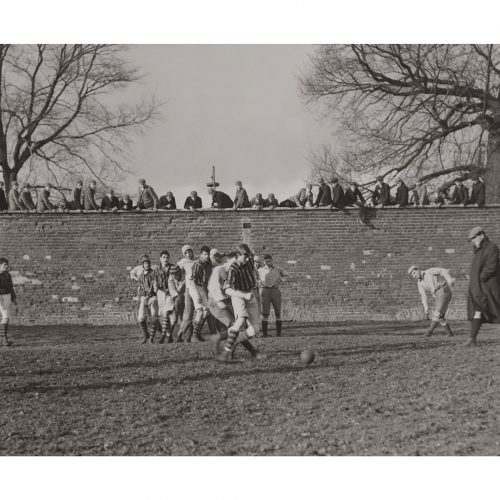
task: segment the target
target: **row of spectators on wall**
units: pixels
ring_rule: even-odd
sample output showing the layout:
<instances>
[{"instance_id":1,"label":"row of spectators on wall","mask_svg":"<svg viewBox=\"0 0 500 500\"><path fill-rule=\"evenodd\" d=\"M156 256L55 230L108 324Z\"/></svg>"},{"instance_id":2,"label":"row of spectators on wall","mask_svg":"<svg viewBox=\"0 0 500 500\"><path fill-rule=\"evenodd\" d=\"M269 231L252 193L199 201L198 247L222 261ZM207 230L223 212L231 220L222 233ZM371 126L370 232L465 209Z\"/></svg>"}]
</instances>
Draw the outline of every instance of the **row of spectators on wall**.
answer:
<instances>
[{"instance_id":1,"label":"row of spectators on wall","mask_svg":"<svg viewBox=\"0 0 500 500\"><path fill-rule=\"evenodd\" d=\"M279 203L272 192L265 198L258 192L253 198L249 197L241 181L235 182L236 190L234 198L214 187L209 187L210 208L226 209L255 208L259 209L328 207L335 209L370 206L380 208L387 206L404 207L408 206L443 205L447 204L462 206L472 205L482 207L485 203L485 185L481 178L476 175L472 177L472 185L470 192L460 179L455 180L454 186L439 189L433 193L429 193L425 184L418 180L415 187L409 189L403 179L399 179L395 192L391 194L391 188L381 177L377 177L374 190L363 193L358 184L354 181L343 187L337 178L332 178L328 184L322 178L314 191L312 184L308 184L297 193ZM147 184L145 179L140 179L137 196L135 203L128 194L119 199L110 187L100 200L96 199L96 189L97 183L93 180L85 189L81 180L72 191L71 200L64 198L56 204L51 197L52 184L48 183L37 193L36 205L32 196L32 188L28 182L20 186L18 182L13 182L10 191L6 194L0 181L0 211L35 211L42 212L60 210L111 211L152 210L173 210L183 208L187 210L195 210L203 208L203 201L196 191L191 191L182 206L178 206L174 194L168 190L165 195L158 197L153 187ZM370 197L365 198L367 192Z\"/></svg>"}]
</instances>

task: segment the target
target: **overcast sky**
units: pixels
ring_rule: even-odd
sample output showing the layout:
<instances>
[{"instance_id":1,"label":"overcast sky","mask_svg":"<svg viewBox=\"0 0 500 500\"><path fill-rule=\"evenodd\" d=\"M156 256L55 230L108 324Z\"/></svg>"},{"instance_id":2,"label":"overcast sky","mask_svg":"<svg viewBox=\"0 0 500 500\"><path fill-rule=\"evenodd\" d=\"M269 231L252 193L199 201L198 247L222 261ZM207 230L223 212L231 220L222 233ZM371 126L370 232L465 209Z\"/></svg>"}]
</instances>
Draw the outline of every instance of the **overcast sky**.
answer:
<instances>
[{"instance_id":1,"label":"overcast sky","mask_svg":"<svg viewBox=\"0 0 500 500\"><path fill-rule=\"evenodd\" d=\"M134 98L153 93L163 103L161 120L147 134L136 139L132 148L138 176L127 179L127 188L135 194L137 178L144 177L160 195L172 190L180 202L195 188L207 204L206 182L210 179L212 165L216 166L216 178L221 184L220 188L232 196L235 191L234 182L241 179L249 194L274 192L280 201L299 190L310 171L308 160L312 151L320 146L328 135L327 127L318 121L318 115L306 108L298 92L298 77L307 62L308 56L315 48L311 45L133 45L129 55L145 74L144 83L134 90Z\"/></svg>"}]
</instances>

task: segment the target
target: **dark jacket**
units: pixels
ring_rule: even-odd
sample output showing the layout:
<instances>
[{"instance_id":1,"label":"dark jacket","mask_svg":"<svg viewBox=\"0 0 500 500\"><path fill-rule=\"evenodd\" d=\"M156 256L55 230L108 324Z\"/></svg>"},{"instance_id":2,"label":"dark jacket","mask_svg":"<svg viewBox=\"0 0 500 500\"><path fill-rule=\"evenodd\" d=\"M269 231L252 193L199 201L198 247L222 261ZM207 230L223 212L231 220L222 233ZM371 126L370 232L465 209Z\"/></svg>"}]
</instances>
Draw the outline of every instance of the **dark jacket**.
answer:
<instances>
[{"instance_id":1,"label":"dark jacket","mask_svg":"<svg viewBox=\"0 0 500 500\"><path fill-rule=\"evenodd\" d=\"M395 203L401 207L404 207L408 205L409 197L408 187L403 183L401 183L398 187L396 192L396 196Z\"/></svg>"},{"instance_id":2,"label":"dark jacket","mask_svg":"<svg viewBox=\"0 0 500 500\"><path fill-rule=\"evenodd\" d=\"M5 194L5 192L3 188L0 188L0 211L7 210L8 208L7 200Z\"/></svg>"},{"instance_id":3,"label":"dark jacket","mask_svg":"<svg viewBox=\"0 0 500 500\"><path fill-rule=\"evenodd\" d=\"M71 209L75 210L79 210L83 209L82 200L82 189L77 187L75 187L72 193Z\"/></svg>"},{"instance_id":4,"label":"dark jacket","mask_svg":"<svg viewBox=\"0 0 500 500\"><path fill-rule=\"evenodd\" d=\"M159 209L163 209L168 210L176 209L176 203L175 198L173 195L170 200L167 200L167 199L166 195L164 195L159 198L158 207Z\"/></svg>"},{"instance_id":5,"label":"dark jacket","mask_svg":"<svg viewBox=\"0 0 500 500\"><path fill-rule=\"evenodd\" d=\"M38 212L42 212L55 209L54 205L50 202L49 198L50 196L50 192L45 189L43 189L39 194L37 198L37 210Z\"/></svg>"},{"instance_id":6,"label":"dark jacket","mask_svg":"<svg viewBox=\"0 0 500 500\"><path fill-rule=\"evenodd\" d=\"M234 206L233 201L227 194L221 191L214 191L213 195L212 196L212 207L220 209L231 208Z\"/></svg>"},{"instance_id":7,"label":"dark jacket","mask_svg":"<svg viewBox=\"0 0 500 500\"><path fill-rule=\"evenodd\" d=\"M139 188L138 193L137 208L144 209L156 209L158 202L158 198L153 188L149 185L145 185L143 189Z\"/></svg>"},{"instance_id":8,"label":"dark jacket","mask_svg":"<svg viewBox=\"0 0 500 500\"><path fill-rule=\"evenodd\" d=\"M99 210L99 206L95 200L95 189L88 187L84 192L84 209L87 210Z\"/></svg>"},{"instance_id":9,"label":"dark jacket","mask_svg":"<svg viewBox=\"0 0 500 500\"><path fill-rule=\"evenodd\" d=\"M372 201L373 205L380 205L385 206L389 204L390 200L390 189L388 184L382 182L381 186L376 186L372 197Z\"/></svg>"},{"instance_id":10,"label":"dark jacket","mask_svg":"<svg viewBox=\"0 0 500 500\"><path fill-rule=\"evenodd\" d=\"M116 196L112 195L110 199L108 196L104 196L101 201L101 210L111 210L115 208L119 210L120 204L119 200Z\"/></svg>"},{"instance_id":11,"label":"dark jacket","mask_svg":"<svg viewBox=\"0 0 500 500\"><path fill-rule=\"evenodd\" d=\"M486 237L481 243L480 247L475 249L471 265L469 276L468 315L469 320L473 319L475 311L481 311L482 315L483 321L489 323L500 323L500 279L499 248Z\"/></svg>"},{"instance_id":12,"label":"dark jacket","mask_svg":"<svg viewBox=\"0 0 500 500\"><path fill-rule=\"evenodd\" d=\"M240 188L242 189L237 190L234 200L234 207L237 208L249 208L250 204L247 192L244 188Z\"/></svg>"},{"instance_id":13,"label":"dark jacket","mask_svg":"<svg viewBox=\"0 0 500 500\"><path fill-rule=\"evenodd\" d=\"M341 208L343 208L344 204L344 193L343 189L340 184L337 184L333 186L332 193L332 199L331 203L332 207Z\"/></svg>"},{"instance_id":14,"label":"dark jacket","mask_svg":"<svg viewBox=\"0 0 500 500\"><path fill-rule=\"evenodd\" d=\"M36 207L33 201L32 196L30 191L25 191L23 190L20 194L19 199L21 206L22 204L23 209L30 210L36 210Z\"/></svg>"},{"instance_id":15,"label":"dark jacket","mask_svg":"<svg viewBox=\"0 0 500 500\"><path fill-rule=\"evenodd\" d=\"M480 207L484 206L485 202L485 185L482 181L478 181L472 185L471 193L469 201L470 204L476 204Z\"/></svg>"},{"instance_id":16,"label":"dark jacket","mask_svg":"<svg viewBox=\"0 0 500 500\"><path fill-rule=\"evenodd\" d=\"M123 199L121 200L120 201L120 210L132 210L133 206L133 203L131 199L130 199L126 201Z\"/></svg>"},{"instance_id":17,"label":"dark jacket","mask_svg":"<svg viewBox=\"0 0 500 500\"><path fill-rule=\"evenodd\" d=\"M267 198L264 201L264 206L265 208L272 207L278 207L279 205L279 203L277 199L275 197L272 201Z\"/></svg>"},{"instance_id":18,"label":"dark jacket","mask_svg":"<svg viewBox=\"0 0 500 500\"><path fill-rule=\"evenodd\" d=\"M344 193L344 201L345 205L350 206L362 204L363 205L365 204L365 200L359 188L357 186L354 191L353 191L349 186Z\"/></svg>"},{"instance_id":19,"label":"dark jacket","mask_svg":"<svg viewBox=\"0 0 500 500\"><path fill-rule=\"evenodd\" d=\"M189 195L186 199L184 206L184 209L192 209L190 208L197 209L201 209L202 207L202 199L198 196L194 199L190 196Z\"/></svg>"},{"instance_id":20,"label":"dark jacket","mask_svg":"<svg viewBox=\"0 0 500 500\"><path fill-rule=\"evenodd\" d=\"M314 206L330 206L332 203L331 190L329 185L325 183L326 184L320 185L318 194L315 204L314 202Z\"/></svg>"},{"instance_id":21,"label":"dark jacket","mask_svg":"<svg viewBox=\"0 0 500 500\"><path fill-rule=\"evenodd\" d=\"M468 191L466 187L462 184L461 186L455 186L451 199L451 203L454 204L464 204L468 203L469 199Z\"/></svg>"}]
</instances>

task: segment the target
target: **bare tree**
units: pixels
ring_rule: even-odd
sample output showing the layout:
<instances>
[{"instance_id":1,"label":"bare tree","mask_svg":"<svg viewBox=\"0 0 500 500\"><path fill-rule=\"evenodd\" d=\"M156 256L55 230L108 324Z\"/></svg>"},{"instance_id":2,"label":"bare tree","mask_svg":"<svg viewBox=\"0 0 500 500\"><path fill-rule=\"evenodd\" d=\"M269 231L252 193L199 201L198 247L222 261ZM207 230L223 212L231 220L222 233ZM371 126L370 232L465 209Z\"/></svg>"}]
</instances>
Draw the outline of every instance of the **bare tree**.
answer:
<instances>
[{"instance_id":1,"label":"bare tree","mask_svg":"<svg viewBox=\"0 0 500 500\"><path fill-rule=\"evenodd\" d=\"M23 177L62 185L81 173L96 177L103 182L110 177L116 179L126 171L127 145L131 132L142 130L147 123L158 115L158 105L153 100L133 105L119 103L120 92L141 78L137 68L132 67L125 58L126 47L109 45L0 45L0 164L7 190L22 171Z\"/></svg>"},{"instance_id":2,"label":"bare tree","mask_svg":"<svg viewBox=\"0 0 500 500\"><path fill-rule=\"evenodd\" d=\"M310 60L307 74L301 78L300 85L303 94L309 102L326 104L326 114L336 116L341 124L341 130L350 145L341 157L355 173L383 175L390 178L398 174L422 178L426 180L455 174L459 177L467 177L473 169L480 171L486 180L488 201L500 202L500 46L489 45L339 45L319 47Z\"/></svg>"}]
</instances>

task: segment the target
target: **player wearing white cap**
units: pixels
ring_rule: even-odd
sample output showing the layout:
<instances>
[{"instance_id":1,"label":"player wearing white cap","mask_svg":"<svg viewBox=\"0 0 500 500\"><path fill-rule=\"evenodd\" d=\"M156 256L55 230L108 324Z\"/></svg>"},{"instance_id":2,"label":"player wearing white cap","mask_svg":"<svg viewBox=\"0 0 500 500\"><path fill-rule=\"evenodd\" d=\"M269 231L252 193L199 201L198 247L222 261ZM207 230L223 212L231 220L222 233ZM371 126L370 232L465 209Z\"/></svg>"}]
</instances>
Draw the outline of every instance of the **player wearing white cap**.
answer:
<instances>
[{"instance_id":1,"label":"player wearing white cap","mask_svg":"<svg viewBox=\"0 0 500 500\"><path fill-rule=\"evenodd\" d=\"M451 288L455 280L452 278L447 269L436 267L425 270L420 270L417 266L413 265L408 269L408 274L417 281L418 290L420 294L423 307L427 318L429 318L429 307L427 293L436 298L430 325L424 336L429 338L440 323L446 330L449 337L454 336L451 328L446 319L446 315L452 296Z\"/></svg>"}]
</instances>

